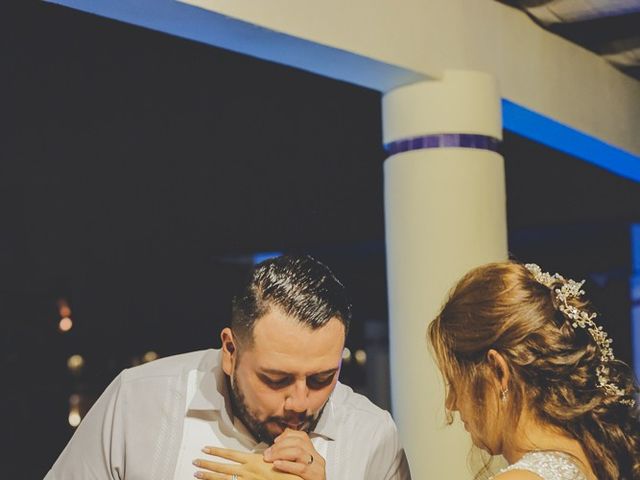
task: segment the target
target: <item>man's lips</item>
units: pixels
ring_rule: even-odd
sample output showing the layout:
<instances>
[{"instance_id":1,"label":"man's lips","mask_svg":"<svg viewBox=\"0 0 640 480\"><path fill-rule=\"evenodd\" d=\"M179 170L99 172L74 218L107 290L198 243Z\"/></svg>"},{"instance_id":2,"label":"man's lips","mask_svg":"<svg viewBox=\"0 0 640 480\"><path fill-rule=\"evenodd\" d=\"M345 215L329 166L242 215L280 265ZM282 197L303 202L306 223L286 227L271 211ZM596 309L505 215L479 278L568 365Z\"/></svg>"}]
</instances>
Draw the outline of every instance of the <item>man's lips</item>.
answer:
<instances>
[{"instance_id":1,"label":"man's lips","mask_svg":"<svg viewBox=\"0 0 640 480\"><path fill-rule=\"evenodd\" d=\"M287 428L294 430L300 430L307 426L309 422L293 423L281 422L277 422L277 423L283 430Z\"/></svg>"}]
</instances>

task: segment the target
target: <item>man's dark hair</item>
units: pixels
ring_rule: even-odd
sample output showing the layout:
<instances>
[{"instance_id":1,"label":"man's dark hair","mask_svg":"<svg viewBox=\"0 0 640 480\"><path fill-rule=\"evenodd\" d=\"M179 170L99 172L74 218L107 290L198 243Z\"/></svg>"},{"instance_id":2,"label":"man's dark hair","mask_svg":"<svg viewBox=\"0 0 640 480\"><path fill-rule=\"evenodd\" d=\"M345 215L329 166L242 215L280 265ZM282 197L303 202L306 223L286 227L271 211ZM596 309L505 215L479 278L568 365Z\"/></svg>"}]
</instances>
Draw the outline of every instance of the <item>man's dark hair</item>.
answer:
<instances>
[{"instance_id":1,"label":"man's dark hair","mask_svg":"<svg viewBox=\"0 0 640 480\"><path fill-rule=\"evenodd\" d=\"M327 324L332 317L338 318L343 324L347 333L351 317L351 305L344 287L327 266L307 255L303 256L285 255L263 261L255 266L244 285L240 294L233 298L231 328L239 341L251 345L253 338L253 330L256 320L268 313L271 308L279 308L286 314L315 330Z\"/></svg>"}]
</instances>

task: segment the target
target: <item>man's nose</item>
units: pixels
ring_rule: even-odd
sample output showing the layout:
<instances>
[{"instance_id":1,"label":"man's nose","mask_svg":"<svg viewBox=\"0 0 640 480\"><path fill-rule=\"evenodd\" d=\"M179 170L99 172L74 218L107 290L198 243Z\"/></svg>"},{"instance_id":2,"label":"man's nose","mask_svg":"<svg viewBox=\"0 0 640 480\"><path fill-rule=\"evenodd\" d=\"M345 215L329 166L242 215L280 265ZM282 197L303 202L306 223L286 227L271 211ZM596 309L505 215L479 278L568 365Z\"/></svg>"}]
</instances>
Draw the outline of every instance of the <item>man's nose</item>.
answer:
<instances>
[{"instance_id":1,"label":"man's nose","mask_svg":"<svg viewBox=\"0 0 640 480\"><path fill-rule=\"evenodd\" d=\"M306 383L306 379L297 381L291 386L287 393L287 396L285 400L285 410L301 413L307 411L308 407L308 398L309 390Z\"/></svg>"}]
</instances>

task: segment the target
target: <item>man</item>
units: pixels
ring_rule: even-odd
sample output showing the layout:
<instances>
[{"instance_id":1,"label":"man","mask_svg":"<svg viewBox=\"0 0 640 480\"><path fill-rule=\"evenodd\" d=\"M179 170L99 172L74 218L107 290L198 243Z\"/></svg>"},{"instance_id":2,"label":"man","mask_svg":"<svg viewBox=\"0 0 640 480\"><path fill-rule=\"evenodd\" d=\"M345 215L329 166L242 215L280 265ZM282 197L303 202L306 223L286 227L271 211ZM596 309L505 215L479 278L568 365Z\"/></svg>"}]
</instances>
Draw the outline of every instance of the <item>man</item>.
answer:
<instances>
[{"instance_id":1,"label":"man","mask_svg":"<svg viewBox=\"0 0 640 480\"><path fill-rule=\"evenodd\" d=\"M122 372L96 402L44 480L186 480L203 470L191 462L203 456L202 447L209 446L263 453L265 462L275 465L279 471L294 473L305 480L380 479L406 480L410 478L407 462L390 415L337 381L352 308L342 285L327 267L309 257L282 256L256 265L241 294L234 299L231 326L221 331L222 348L170 357ZM208 474L213 478L237 478L230 475Z\"/></svg>"}]
</instances>

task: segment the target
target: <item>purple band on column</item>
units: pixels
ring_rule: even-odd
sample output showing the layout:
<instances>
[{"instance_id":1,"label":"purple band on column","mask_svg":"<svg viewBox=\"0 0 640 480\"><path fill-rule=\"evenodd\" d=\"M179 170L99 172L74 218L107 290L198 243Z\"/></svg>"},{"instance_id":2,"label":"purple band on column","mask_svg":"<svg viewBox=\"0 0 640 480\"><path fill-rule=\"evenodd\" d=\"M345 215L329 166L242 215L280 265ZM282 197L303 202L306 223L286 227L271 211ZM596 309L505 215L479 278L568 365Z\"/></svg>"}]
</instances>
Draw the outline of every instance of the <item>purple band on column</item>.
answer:
<instances>
[{"instance_id":1,"label":"purple band on column","mask_svg":"<svg viewBox=\"0 0 640 480\"><path fill-rule=\"evenodd\" d=\"M436 148L466 148L498 151L500 141L496 138L484 135L472 134L445 133L420 136L391 142L385 145L385 150L391 155L403 152L414 150Z\"/></svg>"}]
</instances>

